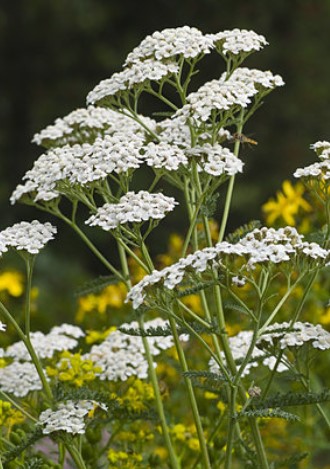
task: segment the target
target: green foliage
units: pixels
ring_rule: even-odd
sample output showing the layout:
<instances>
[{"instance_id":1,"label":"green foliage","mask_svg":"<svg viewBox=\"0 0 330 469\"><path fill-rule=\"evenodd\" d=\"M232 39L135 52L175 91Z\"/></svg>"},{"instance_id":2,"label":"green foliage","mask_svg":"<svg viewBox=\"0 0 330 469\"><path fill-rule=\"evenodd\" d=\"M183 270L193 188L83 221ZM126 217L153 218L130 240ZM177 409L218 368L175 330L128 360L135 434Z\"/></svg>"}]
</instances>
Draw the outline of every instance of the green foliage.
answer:
<instances>
[{"instance_id":1,"label":"green foliage","mask_svg":"<svg viewBox=\"0 0 330 469\"><path fill-rule=\"evenodd\" d=\"M258 409L252 410L248 409L243 411L236 414L236 417L238 420L244 417L265 418L281 418L286 420L295 421L299 421L300 419L298 416L291 413L286 412L279 408L270 409L264 408L266 409Z\"/></svg>"},{"instance_id":2,"label":"green foliage","mask_svg":"<svg viewBox=\"0 0 330 469\"><path fill-rule=\"evenodd\" d=\"M110 285L116 284L118 283L118 279L114 276L112 275L108 275L110 276L101 276L85 283L75 291L75 296L78 297L84 296L89 294L98 293L102 291L105 288Z\"/></svg>"}]
</instances>

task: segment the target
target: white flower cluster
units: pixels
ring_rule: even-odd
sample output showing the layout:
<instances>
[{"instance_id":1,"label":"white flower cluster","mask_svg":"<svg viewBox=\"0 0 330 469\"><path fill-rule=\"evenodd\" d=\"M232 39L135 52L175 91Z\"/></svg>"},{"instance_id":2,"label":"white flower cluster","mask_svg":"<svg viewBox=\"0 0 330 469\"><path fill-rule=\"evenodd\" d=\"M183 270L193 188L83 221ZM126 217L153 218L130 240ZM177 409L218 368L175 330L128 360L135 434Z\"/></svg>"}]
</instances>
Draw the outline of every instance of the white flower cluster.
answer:
<instances>
[{"instance_id":1,"label":"white flower cluster","mask_svg":"<svg viewBox=\"0 0 330 469\"><path fill-rule=\"evenodd\" d=\"M253 335L253 331L241 331L235 336L231 337L230 336L228 340L232 355L234 360L238 362L237 367L239 369L239 363L244 360L250 347ZM252 368L258 366L258 360L261 360L265 355L263 351L256 346L255 346L251 355L251 359L246 366L242 374L242 378L243 377L249 374ZM211 358L209 362L209 368L212 373L219 373L219 367L214 358ZM225 356L223 352L220 353L225 362ZM283 364L278 371L284 371ZM265 365L269 364L266 361Z\"/></svg>"},{"instance_id":2,"label":"white flower cluster","mask_svg":"<svg viewBox=\"0 0 330 469\"><path fill-rule=\"evenodd\" d=\"M281 349L284 349L288 347L299 347L307 343L311 343L312 347L321 350L326 350L330 349L330 333L324 329L319 324L315 325L307 322L297 322L291 327L287 321L283 323L275 323L268 327L262 336L259 340L259 344L267 344L274 345L278 343Z\"/></svg>"},{"instance_id":3,"label":"white flower cluster","mask_svg":"<svg viewBox=\"0 0 330 469\"><path fill-rule=\"evenodd\" d=\"M96 138L93 144L69 145L52 149L38 158L31 169L22 178L27 182L23 185L19 184L10 199L12 204L21 198L24 194L31 193L36 194L34 200L48 201L58 197L60 193L58 183L67 181L72 184L87 184L106 177L113 172L119 173L127 171L131 168L138 168L142 163L140 152L144 139L143 134L135 132L124 131Z\"/></svg>"},{"instance_id":4,"label":"white flower cluster","mask_svg":"<svg viewBox=\"0 0 330 469\"><path fill-rule=\"evenodd\" d=\"M268 44L264 36L258 34L253 31L236 29L231 30L227 30L214 34L206 35L211 39L215 45L223 54L227 55L228 53L232 54L237 55L241 53L247 53L260 50Z\"/></svg>"},{"instance_id":5,"label":"white flower cluster","mask_svg":"<svg viewBox=\"0 0 330 469\"><path fill-rule=\"evenodd\" d=\"M213 47L213 40L210 36L205 35L195 27L184 26L176 28L168 28L161 31L157 31L145 38L127 57L125 65L129 65L135 63L151 58L158 60L175 59L178 55L188 59L194 58L200 55L209 53Z\"/></svg>"},{"instance_id":6,"label":"white flower cluster","mask_svg":"<svg viewBox=\"0 0 330 469\"><path fill-rule=\"evenodd\" d=\"M197 146L186 151L188 155L198 157L199 170L202 170L208 174L215 176L219 176L224 174L229 175L234 175L243 171L243 162L228 149L218 144L212 145L207 143L202 146Z\"/></svg>"},{"instance_id":7,"label":"white flower cluster","mask_svg":"<svg viewBox=\"0 0 330 469\"><path fill-rule=\"evenodd\" d=\"M6 326L7 328L6 324L2 323L2 321L0 321L0 330L1 332L5 332L6 330ZM1 354L0 356L1 358Z\"/></svg>"},{"instance_id":8,"label":"white flower cluster","mask_svg":"<svg viewBox=\"0 0 330 469\"><path fill-rule=\"evenodd\" d=\"M178 72L178 64L171 62L162 62L152 59L148 59L142 62L137 62L117 73L115 73L109 78L101 81L87 96L87 104L97 104L105 98L114 96L131 89L137 85L142 85L149 81L157 81L162 79L167 76Z\"/></svg>"},{"instance_id":9,"label":"white flower cluster","mask_svg":"<svg viewBox=\"0 0 330 469\"><path fill-rule=\"evenodd\" d=\"M202 85L197 91L188 95L186 104L174 114L174 117L194 118L198 122L206 122L210 117L213 111L223 112L231 109L233 110L238 107L246 108L252 101L253 97L262 90L272 89L277 86L281 86L285 83L279 75L274 75L269 71L264 72L259 70L244 68L237 68L227 80L224 73L219 80L215 79Z\"/></svg>"},{"instance_id":10,"label":"white flower cluster","mask_svg":"<svg viewBox=\"0 0 330 469\"><path fill-rule=\"evenodd\" d=\"M59 431L64 431L73 434L84 434L86 426L85 417L96 407L100 407L104 410L107 410L106 406L95 401L90 401L86 400L76 401L69 400L65 402L59 403L57 410L48 409L42 412L39 417L38 425L42 426L42 430L43 434L48 434Z\"/></svg>"},{"instance_id":11,"label":"white flower cluster","mask_svg":"<svg viewBox=\"0 0 330 469\"><path fill-rule=\"evenodd\" d=\"M251 271L255 268L256 264L263 263L277 263L293 261L299 256L318 261L321 265L325 265L330 260L330 251L321 248L318 244L305 242L303 240L303 236L298 234L295 228L291 227L287 227L278 229L264 227L260 229L255 229L235 244L230 243L225 241L217 244L213 247L208 247L197 251L180 260L176 263L159 271L155 270L150 274L146 276L128 292L126 301L132 301L135 309L142 305L146 297L147 293L146 289L150 286L163 282L164 288L173 289L182 281L187 270L192 269L196 272L203 272L209 267L221 267L227 255L243 257L246 262L241 268L240 272L244 269Z\"/></svg>"},{"instance_id":12,"label":"white flower cluster","mask_svg":"<svg viewBox=\"0 0 330 469\"><path fill-rule=\"evenodd\" d=\"M0 254L8 249L8 247L21 251L26 251L32 254L38 254L41 249L52 239L53 239L57 229L49 223L41 223L36 220L29 222L24 221L13 225L0 232Z\"/></svg>"},{"instance_id":13,"label":"white flower cluster","mask_svg":"<svg viewBox=\"0 0 330 469\"><path fill-rule=\"evenodd\" d=\"M42 389L42 383L37 372L34 364L27 362L14 361L14 362L0 369L0 389L5 392L13 395L17 397L25 397L29 392Z\"/></svg>"},{"instance_id":14,"label":"white flower cluster","mask_svg":"<svg viewBox=\"0 0 330 469\"><path fill-rule=\"evenodd\" d=\"M164 168L169 171L173 171L178 169L181 165L185 166L188 164L188 160L183 150L173 143L171 144L165 142L161 142L157 144L150 142L144 149L144 153L143 158L147 165L154 168Z\"/></svg>"},{"instance_id":15,"label":"white flower cluster","mask_svg":"<svg viewBox=\"0 0 330 469\"><path fill-rule=\"evenodd\" d=\"M280 349L284 350L289 347L301 347L306 343L310 343L314 349L325 350L330 349L330 333L324 329L319 324L315 325L308 323L297 322L292 326L287 322L275 323L267 327L262 336L258 339L251 356L251 359L247 365L242 376L247 376L250 372L252 367L257 367L260 362L271 369L275 368L276 356L269 356L269 346L279 345ZM250 347L253 335L253 331L241 331L235 336L229 338L229 344L234 360L239 362L243 361ZM210 371L215 373L219 372L219 367L212 357L209 363ZM277 372L282 372L288 369L285 363L281 362L277 367ZM223 352L221 357L225 360Z\"/></svg>"},{"instance_id":16,"label":"white flower cluster","mask_svg":"<svg viewBox=\"0 0 330 469\"><path fill-rule=\"evenodd\" d=\"M86 359L90 359L103 369L99 375L101 380L119 381L117 380L125 381L131 376L135 376L140 379L146 379L148 375L148 364L144 354L144 349L141 337L129 335L117 330L110 334L101 344L93 346L88 354L83 357ZM147 338L152 356L158 356L162 350L166 350L174 345L173 336L148 336ZM158 318L145 323L145 331L151 328L164 327L168 326L168 322ZM136 321L122 325L122 329L140 329ZM188 336L182 334L179 339L183 341L188 340ZM157 363L154 363L155 368Z\"/></svg>"},{"instance_id":17,"label":"white flower cluster","mask_svg":"<svg viewBox=\"0 0 330 469\"><path fill-rule=\"evenodd\" d=\"M248 85L254 85L258 89L260 87L266 90L269 89L273 89L277 87L284 86L285 83L280 75L275 75L270 71L263 71L256 69L252 69L245 67L236 68L230 77L230 81L236 81L239 83L244 83ZM226 73L222 73L221 79L226 80Z\"/></svg>"},{"instance_id":18,"label":"white flower cluster","mask_svg":"<svg viewBox=\"0 0 330 469\"><path fill-rule=\"evenodd\" d=\"M120 198L118 203L108 203L99 208L96 213L89 218L85 223L94 226L99 226L106 231L114 229L123 224L130 223L140 223L152 219L159 220L165 217L166 213L172 211L177 203L173 197L167 197L160 193L150 193L146 191L140 191L137 193L130 191Z\"/></svg>"},{"instance_id":19,"label":"white flower cluster","mask_svg":"<svg viewBox=\"0 0 330 469\"><path fill-rule=\"evenodd\" d=\"M326 181L330 179L330 142L324 141L320 141L310 146L317 153L319 158L321 161L315 163L303 168L299 168L294 172L294 177L299 178L318 178Z\"/></svg>"},{"instance_id":20,"label":"white flower cluster","mask_svg":"<svg viewBox=\"0 0 330 469\"><path fill-rule=\"evenodd\" d=\"M51 144L59 145L81 143L81 141L106 134L112 134L119 131L120 132L128 131L129 134L136 132L140 132L143 130L140 124L139 124L131 118L113 110L100 107L89 106L86 108L81 108L75 110L63 118L56 119L53 125L48 126L40 132L35 134L32 141L37 144L47 146ZM142 121L145 120L148 125L152 127L156 124L153 121L142 116L138 116Z\"/></svg>"},{"instance_id":21,"label":"white flower cluster","mask_svg":"<svg viewBox=\"0 0 330 469\"><path fill-rule=\"evenodd\" d=\"M79 327L64 323L60 326L53 327L47 335L39 331L33 332L30 335L32 345L36 353L40 359L52 358L55 352L58 352L66 350L71 350L78 345L78 339L85 335L83 331ZM19 341L7 347L4 356L11 357L16 360L31 361L31 358L23 342Z\"/></svg>"}]
</instances>

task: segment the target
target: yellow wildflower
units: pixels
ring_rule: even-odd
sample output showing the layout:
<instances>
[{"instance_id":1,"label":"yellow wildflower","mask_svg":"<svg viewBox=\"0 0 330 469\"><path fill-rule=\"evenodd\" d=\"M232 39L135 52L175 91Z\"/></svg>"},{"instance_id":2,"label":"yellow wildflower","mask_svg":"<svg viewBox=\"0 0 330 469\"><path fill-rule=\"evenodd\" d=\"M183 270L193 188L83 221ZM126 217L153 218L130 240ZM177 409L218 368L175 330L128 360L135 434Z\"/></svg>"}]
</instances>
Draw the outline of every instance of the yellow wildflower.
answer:
<instances>
[{"instance_id":1,"label":"yellow wildflower","mask_svg":"<svg viewBox=\"0 0 330 469\"><path fill-rule=\"evenodd\" d=\"M304 185L299 182L293 186L289 180L285 180L282 185L282 191L277 191L276 199L272 198L262 206L263 211L266 217L266 223L271 226L278 218L282 219L287 224L294 227L296 223L295 217L298 213L299 209L308 212L312 210L311 206L303 197L305 190Z\"/></svg>"},{"instance_id":2,"label":"yellow wildflower","mask_svg":"<svg viewBox=\"0 0 330 469\"><path fill-rule=\"evenodd\" d=\"M11 403L4 401L0 400L0 428L6 428L7 432L7 436L9 435L13 426L17 424L21 424L25 419L24 415L19 411L12 407Z\"/></svg>"},{"instance_id":3,"label":"yellow wildflower","mask_svg":"<svg viewBox=\"0 0 330 469\"><path fill-rule=\"evenodd\" d=\"M11 271L7 271L0 274L0 292L3 291L7 292L10 295L14 297L18 297L22 295L24 290L23 277L20 272Z\"/></svg>"},{"instance_id":4,"label":"yellow wildflower","mask_svg":"<svg viewBox=\"0 0 330 469\"><path fill-rule=\"evenodd\" d=\"M127 293L125 285L123 283L119 283L115 285L109 285L105 288L98 294L90 294L83 296L79 299L78 306L78 310L76 314L76 320L79 322L83 322L85 315L94 312L104 315L110 307L111 308L120 309L124 305L124 301Z\"/></svg>"},{"instance_id":5,"label":"yellow wildflower","mask_svg":"<svg viewBox=\"0 0 330 469\"><path fill-rule=\"evenodd\" d=\"M72 354L66 351L61 354L61 359L55 369L49 366L45 368L49 377L57 377L61 381L66 381L80 388L86 381L91 381L96 378L96 374L102 371L101 367L95 366L92 360L83 359L79 353Z\"/></svg>"},{"instance_id":6,"label":"yellow wildflower","mask_svg":"<svg viewBox=\"0 0 330 469\"><path fill-rule=\"evenodd\" d=\"M87 331L86 338L85 340L87 344L93 344L97 342L101 342L106 339L106 336L118 329L114 326L112 326L104 331L90 330Z\"/></svg>"}]
</instances>

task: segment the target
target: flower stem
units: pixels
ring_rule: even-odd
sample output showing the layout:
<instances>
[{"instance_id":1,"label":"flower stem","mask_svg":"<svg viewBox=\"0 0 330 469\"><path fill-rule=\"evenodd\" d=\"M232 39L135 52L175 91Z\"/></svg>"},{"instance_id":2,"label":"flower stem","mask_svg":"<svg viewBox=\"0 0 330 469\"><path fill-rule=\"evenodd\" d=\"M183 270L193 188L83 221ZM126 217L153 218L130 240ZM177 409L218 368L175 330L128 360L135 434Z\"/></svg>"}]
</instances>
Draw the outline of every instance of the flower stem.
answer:
<instances>
[{"instance_id":1,"label":"flower stem","mask_svg":"<svg viewBox=\"0 0 330 469\"><path fill-rule=\"evenodd\" d=\"M194 419L199 440L202 457L204 464L204 469L211 469L211 467L207 447L204 433L200 417L196 399L193 387L190 379L185 375L184 378L190 400L191 407ZM182 348L176 327L176 324L173 318L169 315L169 321L174 341L178 355L181 366L184 373L189 371L184 352Z\"/></svg>"}]
</instances>

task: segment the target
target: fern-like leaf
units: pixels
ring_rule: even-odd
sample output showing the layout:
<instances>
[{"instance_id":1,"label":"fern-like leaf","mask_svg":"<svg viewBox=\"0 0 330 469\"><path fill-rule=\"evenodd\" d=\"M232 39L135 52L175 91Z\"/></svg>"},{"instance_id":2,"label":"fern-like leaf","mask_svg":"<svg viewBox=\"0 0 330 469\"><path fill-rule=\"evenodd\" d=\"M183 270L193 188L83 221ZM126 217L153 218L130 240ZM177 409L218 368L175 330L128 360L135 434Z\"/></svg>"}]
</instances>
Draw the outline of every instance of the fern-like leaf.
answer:
<instances>
[{"instance_id":1,"label":"fern-like leaf","mask_svg":"<svg viewBox=\"0 0 330 469\"><path fill-rule=\"evenodd\" d=\"M261 228L262 224L259 220L253 220L243 225L238 228L232 233L228 235L225 239L227 241L231 243L236 243L241 239L248 233L252 231L257 228Z\"/></svg>"},{"instance_id":2,"label":"fern-like leaf","mask_svg":"<svg viewBox=\"0 0 330 469\"><path fill-rule=\"evenodd\" d=\"M265 400L261 400L257 398L253 398L253 406L258 409L282 407L299 406L304 405L302 406L309 405L330 401L330 389L326 389L320 392L313 392L297 393L293 392L283 393L278 393Z\"/></svg>"},{"instance_id":3,"label":"fern-like leaf","mask_svg":"<svg viewBox=\"0 0 330 469\"><path fill-rule=\"evenodd\" d=\"M33 446L36 442L44 437L42 430L40 427L36 427L34 431L30 433L29 432L23 440L17 445L12 449L6 452L2 455L2 458L3 462L7 463L13 460L21 455L23 451L25 451L28 447Z\"/></svg>"},{"instance_id":4,"label":"fern-like leaf","mask_svg":"<svg viewBox=\"0 0 330 469\"><path fill-rule=\"evenodd\" d=\"M284 460L274 463L274 469L278 469L282 468L285 469L298 467L297 464L303 460L307 457L308 457L309 453L305 452L303 453L299 453L295 454L288 458Z\"/></svg>"},{"instance_id":5,"label":"fern-like leaf","mask_svg":"<svg viewBox=\"0 0 330 469\"><path fill-rule=\"evenodd\" d=\"M74 295L75 297L79 297L94 293L97 293L101 291L109 285L118 283L118 279L115 276L112 275L108 276L101 276L85 283L75 291Z\"/></svg>"},{"instance_id":6,"label":"fern-like leaf","mask_svg":"<svg viewBox=\"0 0 330 469\"><path fill-rule=\"evenodd\" d=\"M283 419L293 421L297 421L301 419L296 415L288 412L283 411L282 409L278 408L271 409L267 408L268 409L255 409L247 410L237 413L236 416L237 419L240 419L244 417L267 418L281 418Z\"/></svg>"}]
</instances>

